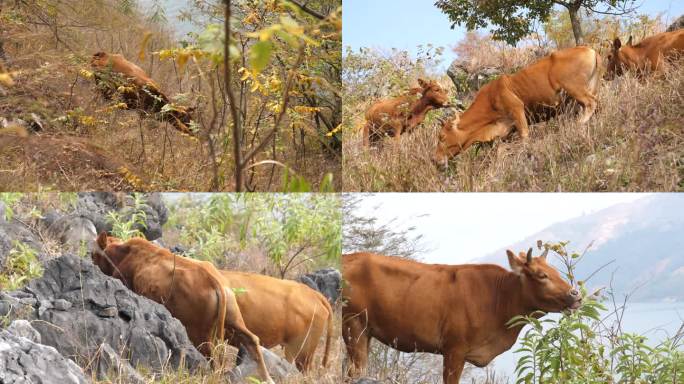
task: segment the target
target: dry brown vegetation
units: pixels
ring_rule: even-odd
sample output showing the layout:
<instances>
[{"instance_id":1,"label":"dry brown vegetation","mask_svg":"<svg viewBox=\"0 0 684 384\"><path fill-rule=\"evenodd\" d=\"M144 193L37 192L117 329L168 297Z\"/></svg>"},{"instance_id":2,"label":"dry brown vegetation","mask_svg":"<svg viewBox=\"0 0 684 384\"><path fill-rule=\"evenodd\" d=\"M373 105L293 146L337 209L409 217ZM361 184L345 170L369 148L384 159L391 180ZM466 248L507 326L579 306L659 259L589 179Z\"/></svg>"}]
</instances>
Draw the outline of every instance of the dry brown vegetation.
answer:
<instances>
[{"instance_id":1,"label":"dry brown vegetation","mask_svg":"<svg viewBox=\"0 0 684 384\"><path fill-rule=\"evenodd\" d=\"M134 2L114 0L81 2L66 0L46 6L40 3L19 2L3 7L0 13L0 39L8 60L0 59L14 79L12 87L0 84L0 116L10 121L17 118L30 122L33 113L41 119L45 129L29 139L12 139L12 147L3 146L1 151L0 190L55 190L68 191L91 190L231 190L236 187L230 178L231 158L228 111L225 105L216 113L212 113L211 103L220 99L220 68L211 69L206 63L194 64L192 60L184 68L172 59L160 60L158 52L178 46L165 23L151 20L135 8L123 9ZM89 64L91 55L99 51L119 53L145 70L161 87L163 92L179 105L197 106L196 121L204 132L210 124L224 124L210 136L216 146L228 148L223 152L210 151L207 134L200 134L197 139L178 133L171 125L134 111L120 109L116 100L105 100L96 89ZM310 130L305 131L281 129L269 146L252 159L252 163L275 159L316 187L328 173L333 174L333 183L339 184L340 161L338 156L328 150ZM285 167L266 164L245 171L245 188L252 190L280 190ZM262 127L245 126L245 152L265 128L274 124L265 120ZM217 160L223 176L211 187ZM297 120L300 125L314 124L311 118ZM1 136L10 136L16 133L0 131ZM85 142L89 149L75 149ZM291 121L286 118L282 125L290 125Z\"/></svg>"},{"instance_id":2,"label":"dry brown vegetation","mask_svg":"<svg viewBox=\"0 0 684 384\"><path fill-rule=\"evenodd\" d=\"M362 148L360 134L351 122L345 137L344 156L344 190L349 191L676 191L684 190L684 80L684 73L680 67L672 66L661 76L639 80L630 74L611 82L602 82L599 93L599 106L597 112L586 125L578 125L575 113L561 113L558 117L531 126L529 140L523 143L516 133L506 140L474 147L452 160L447 172L439 172L431 161L441 120L436 112L411 135L404 136L400 145L386 145L382 150ZM364 105L344 106L351 109L350 121L362 115Z\"/></svg>"}]
</instances>

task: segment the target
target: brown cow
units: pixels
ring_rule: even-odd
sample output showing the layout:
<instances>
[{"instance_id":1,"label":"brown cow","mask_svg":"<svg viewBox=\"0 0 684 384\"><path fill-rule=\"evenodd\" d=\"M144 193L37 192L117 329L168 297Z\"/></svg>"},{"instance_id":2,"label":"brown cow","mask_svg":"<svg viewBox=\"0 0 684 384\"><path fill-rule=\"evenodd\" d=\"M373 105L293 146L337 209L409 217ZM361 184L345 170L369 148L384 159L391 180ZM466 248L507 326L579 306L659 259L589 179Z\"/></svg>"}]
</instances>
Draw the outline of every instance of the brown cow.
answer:
<instances>
[{"instance_id":1,"label":"brown cow","mask_svg":"<svg viewBox=\"0 0 684 384\"><path fill-rule=\"evenodd\" d=\"M634 71L639 75L651 72L656 72L662 69L662 64L664 59L668 59L684 53L684 30L676 30L676 31L660 33L642 40L638 45L632 45L632 37L630 36L626 46L622 46L622 43L619 38L615 38L613 42L612 52L607 57L608 62L606 75L606 79L610 80L617 76L621 76L625 69Z\"/></svg>"},{"instance_id":2,"label":"brown cow","mask_svg":"<svg viewBox=\"0 0 684 384\"><path fill-rule=\"evenodd\" d=\"M562 99L560 94L562 90L583 105L583 113L579 121L584 124L593 114L597 106L596 97L600 78L601 58L597 52L587 47L575 47L555 52L512 75L503 75L487 84L478 92L472 104L463 114L445 122L439 134L437 146L433 159L438 166L446 166L449 158L453 157L477 142L488 142L500 137L508 136L514 125L524 140L529 134L526 110L558 105Z\"/></svg>"},{"instance_id":3,"label":"brown cow","mask_svg":"<svg viewBox=\"0 0 684 384\"><path fill-rule=\"evenodd\" d=\"M427 81L418 78L419 88L412 88L406 95L386 100L377 101L368 108L365 115L366 120L363 133L365 146L375 145L386 135L393 136L398 141L401 135L412 130L423 121L430 110L448 106L448 93L434 80Z\"/></svg>"},{"instance_id":4,"label":"brown cow","mask_svg":"<svg viewBox=\"0 0 684 384\"><path fill-rule=\"evenodd\" d=\"M558 272L546 263L546 252L539 257L533 258L531 248L527 253L521 252L519 256L507 251L512 272L496 265L481 264L461 265L425 264L405 259L366 253L343 255L343 276L346 282L342 294L347 304L343 309L343 336L352 365L349 375L355 376L366 369L370 342L372 338L403 352L426 352L443 355L443 379L445 384L457 384L466 361L483 368L495 357L512 347L522 327L509 328L506 323L517 315L529 315L536 311L555 312L578 308L581 304L580 294L563 280Z\"/></svg>"},{"instance_id":5,"label":"brown cow","mask_svg":"<svg viewBox=\"0 0 684 384\"><path fill-rule=\"evenodd\" d=\"M303 284L294 281L284 280L262 275L235 271L221 270L224 286L239 289L236 295L238 305L247 328L259 337L261 345L267 348L272 348L278 345L282 346L287 360L295 363L300 370L307 371L310 367L321 336L327 331L325 349L323 357L323 366L327 365L329 355L333 321L333 311L328 301L323 295Z\"/></svg>"},{"instance_id":6,"label":"brown cow","mask_svg":"<svg viewBox=\"0 0 684 384\"><path fill-rule=\"evenodd\" d=\"M164 305L174 317L184 325L191 341L205 356L210 356L213 348L212 337L224 340L226 328L235 342L244 346L258 364L258 371L261 377L269 383L273 383L266 369L259 345L259 338L248 330L241 315L234 292L224 287L223 277L211 263L199 261L175 255L167 250L141 238L134 238L124 242L103 232L97 237L92 256L93 263L98 266L103 273L119 279L132 291Z\"/></svg>"},{"instance_id":7,"label":"brown cow","mask_svg":"<svg viewBox=\"0 0 684 384\"><path fill-rule=\"evenodd\" d=\"M162 93L157 83L152 80L140 67L127 60L122 55L99 52L93 55L91 65L96 71L95 80L106 98L111 98L116 91L121 95L128 108L141 110L157 114L161 120L170 122L176 129L185 134L195 135L189 127L192 121L192 108L188 108L172 105L166 95ZM123 81L118 77L123 77Z\"/></svg>"}]
</instances>

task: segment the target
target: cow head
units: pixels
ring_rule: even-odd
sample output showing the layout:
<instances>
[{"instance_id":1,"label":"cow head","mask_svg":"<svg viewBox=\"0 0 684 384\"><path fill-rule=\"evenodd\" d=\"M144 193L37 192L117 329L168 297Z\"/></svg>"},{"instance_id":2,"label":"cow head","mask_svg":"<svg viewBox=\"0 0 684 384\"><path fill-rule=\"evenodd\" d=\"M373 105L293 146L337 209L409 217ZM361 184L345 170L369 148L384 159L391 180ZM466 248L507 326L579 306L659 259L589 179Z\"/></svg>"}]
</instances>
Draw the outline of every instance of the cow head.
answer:
<instances>
[{"instance_id":1,"label":"cow head","mask_svg":"<svg viewBox=\"0 0 684 384\"><path fill-rule=\"evenodd\" d=\"M433 161L438 167L443 169L447 167L449 159L459 154L465 147L468 140L468 135L464 132L458 129L458 125L460 120L460 115L457 113L450 119L444 122L438 136L437 148L433 156Z\"/></svg>"},{"instance_id":2,"label":"cow head","mask_svg":"<svg viewBox=\"0 0 684 384\"><path fill-rule=\"evenodd\" d=\"M95 242L91 255L93 263L105 274L109 276L114 276L118 269L119 263L127 256L131 249L119 239L115 237L109 236L103 231L98 236Z\"/></svg>"},{"instance_id":3,"label":"cow head","mask_svg":"<svg viewBox=\"0 0 684 384\"><path fill-rule=\"evenodd\" d=\"M623 73L623 66L626 62L625 53L623 50L624 48L620 39L616 37L613 42L611 52L607 56L607 64L605 78L607 80L612 80L616 76L621 76ZM632 36L630 36L627 43L627 47L632 47Z\"/></svg>"},{"instance_id":4,"label":"cow head","mask_svg":"<svg viewBox=\"0 0 684 384\"><path fill-rule=\"evenodd\" d=\"M518 257L512 251L507 250L508 260L513 273L519 275L523 282L523 298L526 304L533 310L541 310L547 312L560 312L568 309L573 310L578 308L581 304L581 298L580 293L561 277L558 271L547 263L546 260L548 249L539 257L532 257L532 248L526 253L521 251Z\"/></svg>"},{"instance_id":5,"label":"cow head","mask_svg":"<svg viewBox=\"0 0 684 384\"><path fill-rule=\"evenodd\" d=\"M91 60L91 66L97 68L103 68L108 66L109 64L109 55L105 52L98 52L93 55L93 56Z\"/></svg>"},{"instance_id":6,"label":"cow head","mask_svg":"<svg viewBox=\"0 0 684 384\"><path fill-rule=\"evenodd\" d=\"M421 97L427 104L435 108L441 108L449 106L449 99L447 91L440 86L435 80L431 80L417 79L420 86L419 92L422 96Z\"/></svg>"}]
</instances>

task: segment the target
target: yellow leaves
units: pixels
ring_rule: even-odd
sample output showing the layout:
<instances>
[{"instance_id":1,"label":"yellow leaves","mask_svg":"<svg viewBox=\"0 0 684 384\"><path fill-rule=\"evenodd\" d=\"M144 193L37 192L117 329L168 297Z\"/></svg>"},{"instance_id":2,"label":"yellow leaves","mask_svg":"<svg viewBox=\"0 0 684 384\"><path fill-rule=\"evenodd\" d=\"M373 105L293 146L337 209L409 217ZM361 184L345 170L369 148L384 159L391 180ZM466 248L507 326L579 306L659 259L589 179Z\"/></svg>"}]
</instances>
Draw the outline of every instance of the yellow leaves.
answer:
<instances>
[{"instance_id":1,"label":"yellow leaves","mask_svg":"<svg viewBox=\"0 0 684 384\"><path fill-rule=\"evenodd\" d=\"M250 12L247 16L243 18L242 22L244 23L242 24L257 24L260 22L260 18L258 14L255 12Z\"/></svg>"},{"instance_id":2,"label":"yellow leaves","mask_svg":"<svg viewBox=\"0 0 684 384\"><path fill-rule=\"evenodd\" d=\"M138 55L140 61L144 61L145 59L145 52L150 39L152 37L153 33L148 31L144 33L140 49Z\"/></svg>"},{"instance_id":3,"label":"yellow leaves","mask_svg":"<svg viewBox=\"0 0 684 384\"><path fill-rule=\"evenodd\" d=\"M81 69L79 72L80 75L84 78L89 79L93 78L94 74L93 72L85 69Z\"/></svg>"},{"instance_id":4,"label":"yellow leaves","mask_svg":"<svg viewBox=\"0 0 684 384\"><path fill-rule=\"evenodd\" d=\"M144 190L144 184L142 180L130 170L124 166L118 167L118 171L127 182L136 190Z\"/></svg>"},{"instance_id":5,"label":"yellow leaves","mask_svg":"<svg viewBox=\"0 0 684 384\"><path fill-rule=\"evenodd\" d=\"M125 86L122 85L117 88L117 92L122 93L128 93L135 92L135 87Z\"/></svg>"},{"instance_id":6,"label":"yellow leaves","mask_svg":"<svg viewBox=\"0 0 684 384\"><path fill-rule=\"evenodd\" d=\"M95 117L87 115L82 115L84 116L79 116L79 121L81 125L86 126L95 126L97 123L97 119L96 121Z\"/></svg>"},{"instance_id":7,"label":"yellow leaves","mask_svg":"<svg viewBox=\"0 0 684 384\"><path fill-rule=\"evenodd\" d=\"M302 114L320 112L321 108L319 107L313 107L301 105L297 105L299 106L294 106L292 109L296 112Z\"/></svg>"},{"instance_id":8,"label":"yellow leaves","mask_svg":"<svg viewBox=\"0 0 684 384\"><path fill-rule=\"evenodd\" d=\"M0 73L0 84L10 87L14 85L14 81L12 76L11 73L7 72L5 73Z\"/></svg>"},{"instance_id":9,"label":"yellow leaves","mask_svg":"<svg viewBox=\"0 0 684 384\"><path fill-rule=\"evenodd\" d=\"M184 68L187 64L188 60L192 58L195 59L200 59L204 57L208 56L208 54L200 49L191 46L191 47L168 49L159 51L154 53L159 56L160 60L166 60L171 58L175 60L178 65L179 72L183 72Z\"/></svg>"},{"instance_id":10,"label":"yellow leaves","mask_svg":"<svg viewBox=\"0 0 684 384\"><path fill-rule=\"evenodd\" d=\"M340 131L341 131L342 127L341 123L340 125L339 125L331 131L325 134L326 137L331 137Z\"/></svg>"}]
</instances>

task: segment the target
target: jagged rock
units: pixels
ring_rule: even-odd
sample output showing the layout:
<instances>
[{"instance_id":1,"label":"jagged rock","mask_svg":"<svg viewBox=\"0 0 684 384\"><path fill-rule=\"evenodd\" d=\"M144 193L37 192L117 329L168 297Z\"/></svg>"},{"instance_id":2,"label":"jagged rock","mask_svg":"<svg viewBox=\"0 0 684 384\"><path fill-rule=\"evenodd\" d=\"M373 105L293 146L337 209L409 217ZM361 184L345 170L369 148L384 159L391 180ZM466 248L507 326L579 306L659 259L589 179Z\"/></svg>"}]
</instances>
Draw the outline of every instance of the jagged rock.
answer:
<instances>
[{"instance_id":1,"label":"jagged rock","mask_svg":"<svg viewBox=\"0 0 684 384\"><path fill-rule=\"evenodd\" d=\"M185 256L188 252L187 248L181 245L178 245L174 246L169 249L171 253L178 255L180 255Z\"/></svg>"},{"instance_id":2,"label":"jagged rock","mask_svg":"<svg viewBox=\"0 0 684 384\"><path fill-rule=\"evenodd\" d=\"M82 370L73 361L62 356L55 348L37 343L23 337L17 336L6 330L0 329L0 383L7 384L21 383L50 384L80 384L89 382Z\"/></svg>"},{"instance_id":3,"label":"jagged rock","mask_svg":"<svg viewBox=\"0 0 684 384\"><path fill-rule=\"evenodd\" d=\"M447 74L454 84L458 94L464 94L478 91L483 86L501 74L500 68L488 67L481 68L476 71L469 71L463 63L458 60L454 60L447 70Z\"/></svg>"},{"instance_id":4,"label":"jagged rock","mask_svg":"<svg viewBox=\"0 0 684 384\"><path fill-rule=\"evenodd\" d=\"M37 330L31 326L30 322L21 319L19 320L14 320L7 329L8 331L16 336L23 337L35 343L41 343L41 337Z\"/></svg>"},{"instance_id":5,"label":"jagged rock","mask_svg":"<svg viewBox=\"0 0 684 384\"><path fill-rule=\"evenodd\" d=\"M327 268L297 277L297 282L298 281L322 293L328 300L330 302L334 304L338 299L340 294L342 277L340 272L336 269L332 268Z\"/></svg>"},{"instance_id":6,"label":"jagged rock","mask_svg":"<svg viewBox=\"0 0 684 384\"><path fill-rule=\"evenodd\" d=\"M14 219L10 221L4 220L4 214L3 216L3 220L0 220L0 271L5 264L6 259L10 252L15 246L15 241L27 245L36 251L38 258L42 260L46 255L42 252L43 244L33 232L24 224Z\"/></svg>"},{"instance_id":7,"label":"jagged rock","mask_svg":"<svg viewBox=\"0 0 684 384\"><path fill-rule=\"evenodd\" d=\"M108 378L125 383L144 383L145 381L141 375L126 360L121 357L121 353L117 353L109 344L103 343L100 347L94 363L96 375L99 380L104 380Z\"/></svg>"},{"instance_id":8,"label":"jagged rock","mask_svg":"<svg viewBox=\"0 0 684 384\"><path fill-rule=\"evenodd\" d=\"M259 346L262 353L267 370L273 379L277 382L287 378L291 378L299 375L297 368L293 365L269 350ZM228 373L228 377L231 383L251 383L248 377L258 377L257 365L249 353L244 353L240 363Z\"/></svg>"},{"instance_id":9,"label":"jagged rock","mask_svg":"<svg viewBox=\"0 0 684 384\"><path fill-rule=\"evenodd\" d=\"M0 292L0 304L4 301L11 305L0 305L0 317L8 313L19 314L29 320L42 320L32 322L34 328L40 333L43 343L54 347L67 357L84 362L96 356L102 344L106 343L130 359L132 366L144 365L156 373L166 366L176 368L184 360L186 368L192 371L206 365L206 360L192 345L182 324L161 305L136 294L126 288L121 281L104 275L89 261L69 254L46 262L43 277L31 281L23 289L6 294Z\"/></svg>"},{"instance_id":10,"label":"jagged rock","mask_svg":"<svg viewBox=\"0 0 684 384\"><path fill-rule=\"evenodd\" d=\"M683 29L684 27L684 14L677 19L668 27L666 31L669 32L671 32L679 29Z\"/></svg>"},{"instance_id":11,"label":"jagged rock","mask_svg":"<svg viewBox=\"0 0 684 384\"><path fill-rule=\"evenodd\" d=\"M55 238L59 240L64 246L64 250L74 251L75 252L82 248L88 250L91 244L97 235L96 229L92 221L82 216L70 215L65 215L54 220L48 228L49 233Z\"/></svg>"},{"instance_id":12,"label":"jagged rock","mask_svg":"<svg viewBox=\"0 0 684 384\"><path fill-rule=\"evenodd\" d=\"M30 131L34 133L36 133L40 132L44 130L44 124L42 120L37 114L31 112L30 117L30 121L27 126Z\"/></svg>"}]
</instances>

